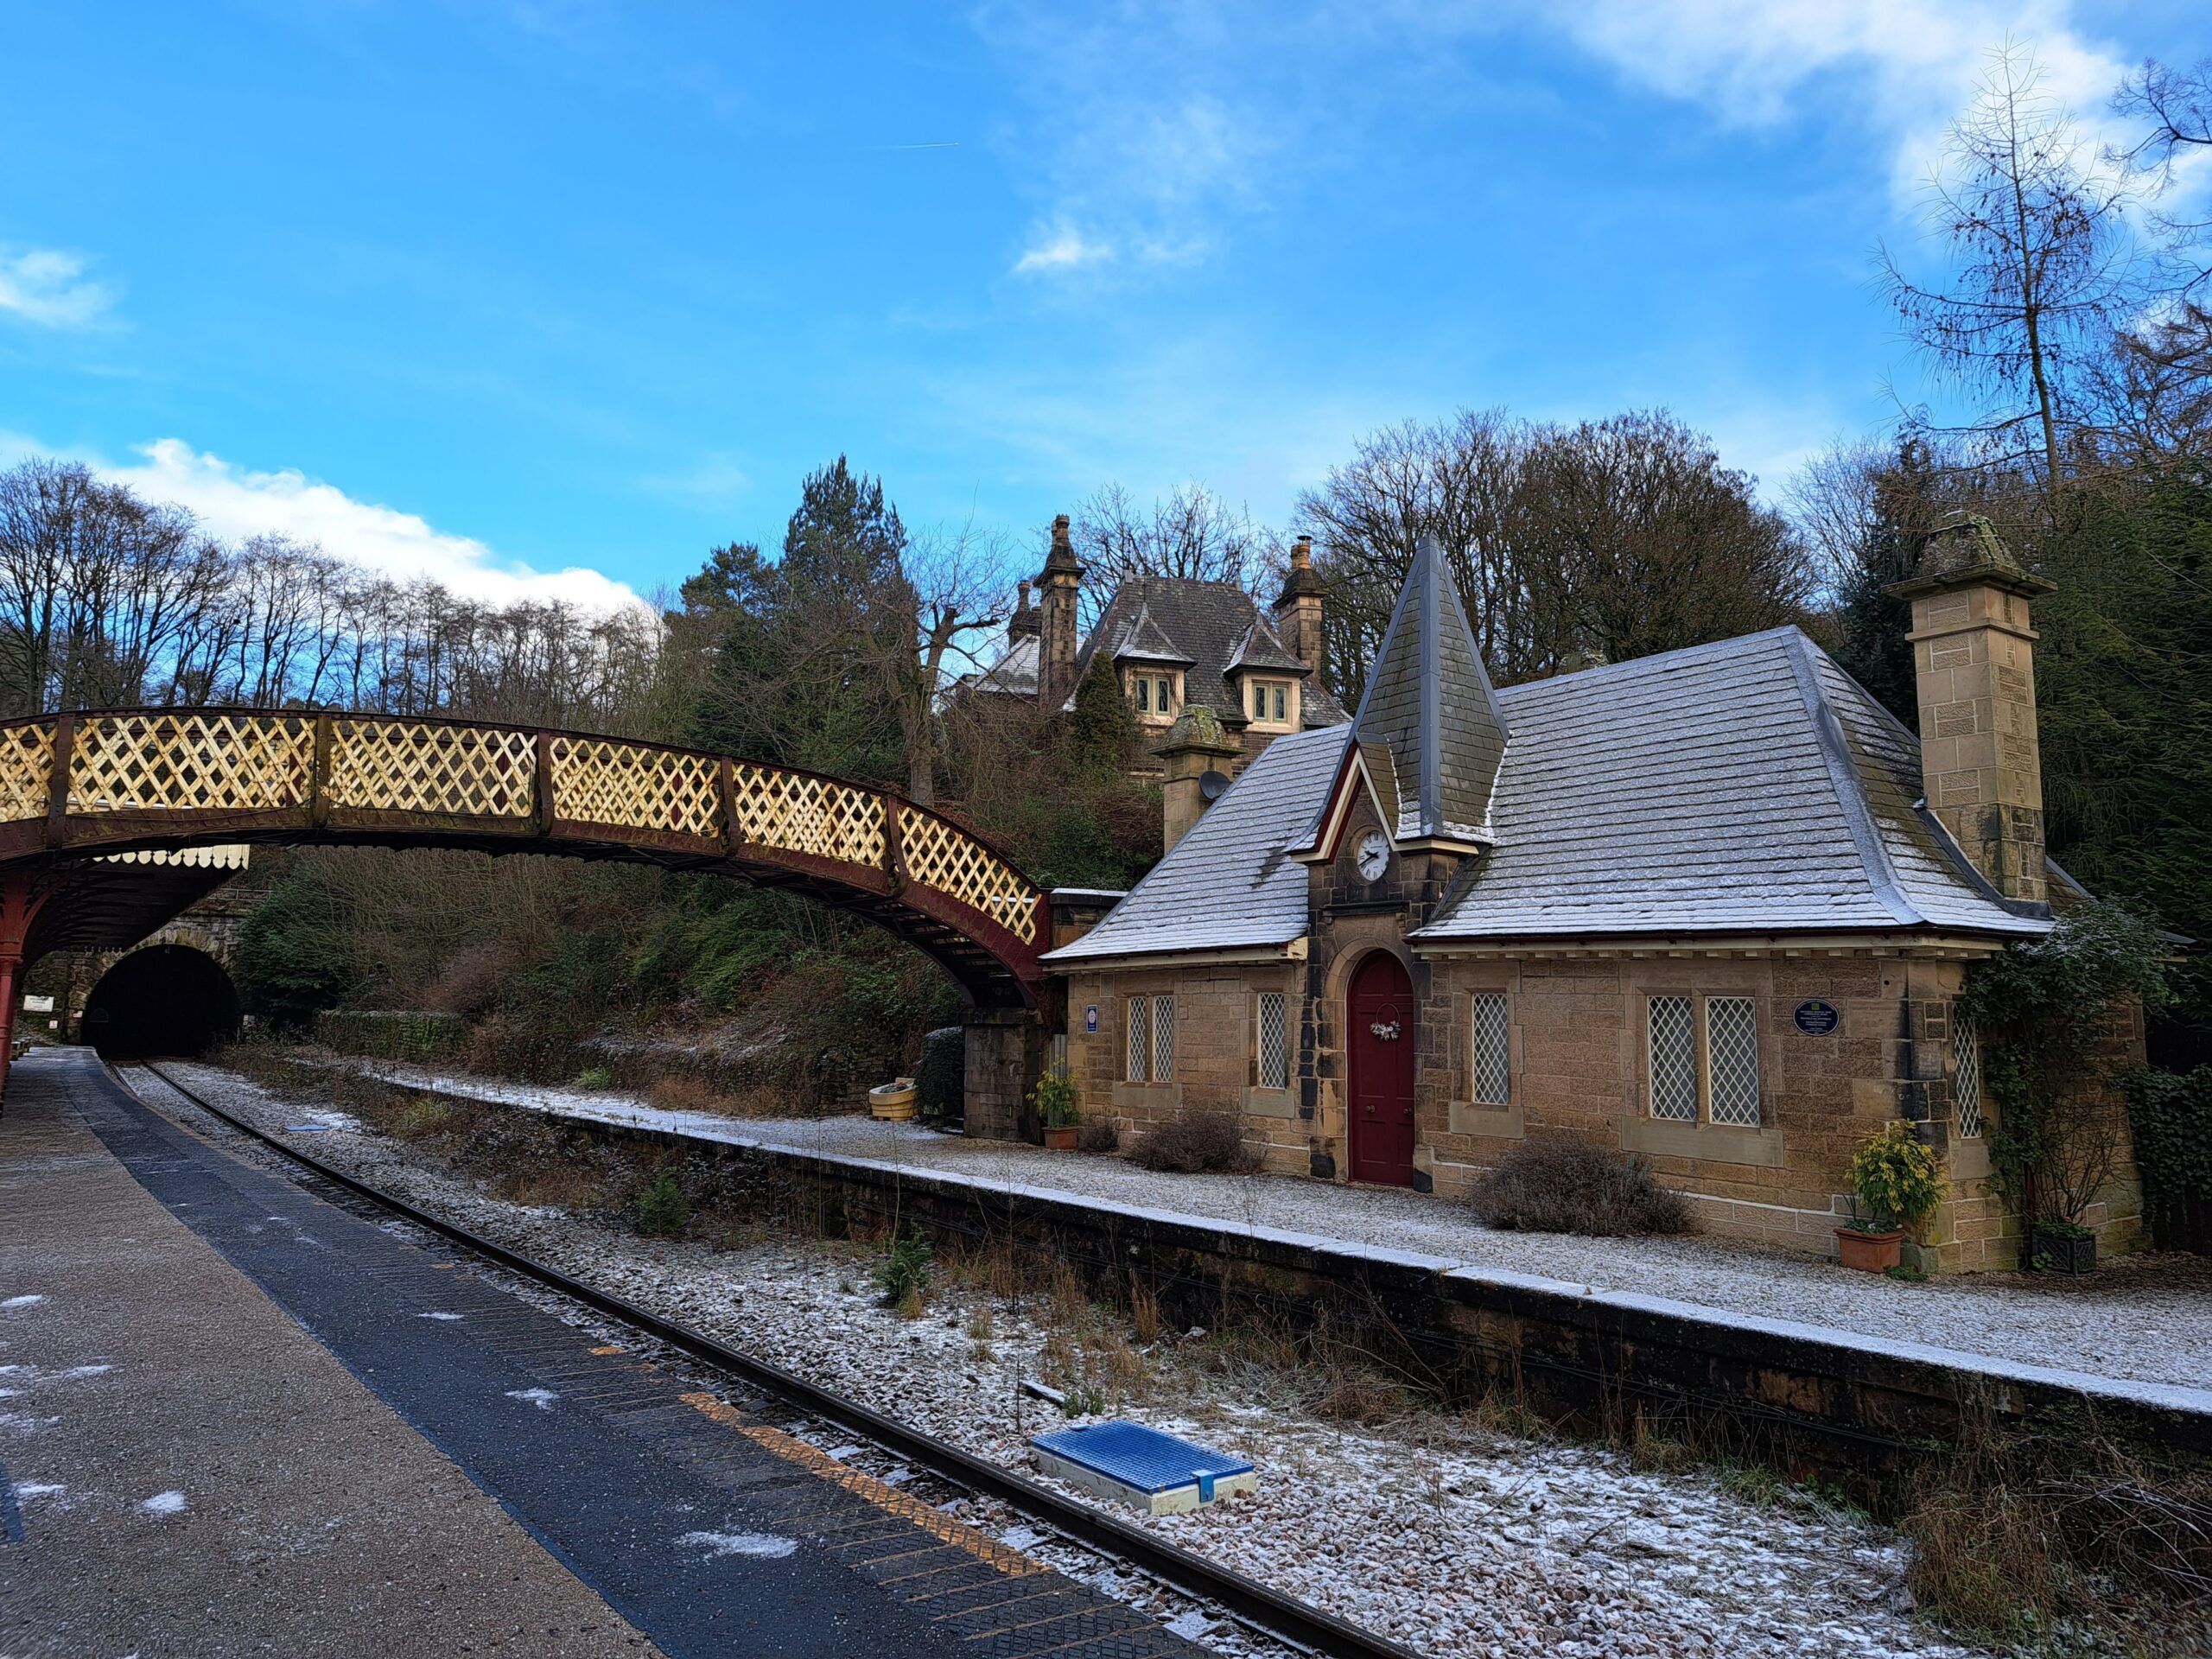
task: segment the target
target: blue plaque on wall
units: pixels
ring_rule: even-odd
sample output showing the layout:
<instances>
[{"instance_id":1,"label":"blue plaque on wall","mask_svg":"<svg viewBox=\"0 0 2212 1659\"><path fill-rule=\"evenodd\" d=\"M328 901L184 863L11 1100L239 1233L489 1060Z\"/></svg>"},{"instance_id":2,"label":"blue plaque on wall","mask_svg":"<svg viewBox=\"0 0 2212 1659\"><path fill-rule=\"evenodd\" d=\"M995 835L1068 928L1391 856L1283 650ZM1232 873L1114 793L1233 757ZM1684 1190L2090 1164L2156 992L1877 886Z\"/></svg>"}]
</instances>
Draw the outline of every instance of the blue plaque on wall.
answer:
<instances>
[{"instance_id":1,"label":"blue plaque on wall","mask_svg":"<svg viewBox=\"0 0 2212 1659\"><path fill-rule=\"evenodd\" d=\"M1099 1015L1098 1006L1095 1005L1086 1005L1084 1014L1084 1029L1087 1034L1096 1034L1098 1029Z\"/></svg>"},{"instance_id":2,"label":"blue plaque on wall","mask_svg":"<svg viewBox=\"0 0 2212 1659\"><path fill-rule=\"evenodd\" d=\"M1801 1002L1795 1010L1794 1021L1800 1031L1809 1035L1827 1035L1835 1031L1840 1023L1840 1012L1833 1004L1825 1001L1815 999Z\"/></svg>"}]
</instances>

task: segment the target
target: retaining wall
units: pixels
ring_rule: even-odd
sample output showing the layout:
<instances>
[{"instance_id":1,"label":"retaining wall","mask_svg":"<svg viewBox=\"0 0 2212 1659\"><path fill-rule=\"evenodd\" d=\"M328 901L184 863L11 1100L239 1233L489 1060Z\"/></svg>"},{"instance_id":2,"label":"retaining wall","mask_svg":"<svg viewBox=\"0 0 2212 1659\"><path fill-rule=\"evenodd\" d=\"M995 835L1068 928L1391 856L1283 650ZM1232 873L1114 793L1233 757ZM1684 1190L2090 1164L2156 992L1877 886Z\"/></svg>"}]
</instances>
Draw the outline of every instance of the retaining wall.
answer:
<instances>
[{"instance_id":1,"label":"retaining wall","mask_svg":"<svg viewBox=\"0 0 2212 1659\"><path fill-rule=\"evenodd\" d=\"M760 1198L767 1186L829 1235L920 1227L942 1245L970 1248L1011 1243L1039 1262L1065 1262L1098 1290L1126 1300L1133 1287L1158 1298L1166 1319L1213 1328L1257 1317L1305 1332L1325 1328L1456 1401L1503 1394L1541 1417L1592 1430L1632 1433L1639 1422L1712 1450L1763 1458L1865 1490L1891 1473L1909 1472L1931 1451L1994 1440L2036 1446L2041 1458L2099 1440L2167 1459L2212 1460L2212 1391L2098 1376L1571 1283L1282 1230L1109 1204L1064 1192L1002 1185L951 1172L797 1151L747 1137L736 1124L674 1128L669 1114L586 1114L594 1132L681 1146L723 1185Z\"/></svg>"}]
</instances>

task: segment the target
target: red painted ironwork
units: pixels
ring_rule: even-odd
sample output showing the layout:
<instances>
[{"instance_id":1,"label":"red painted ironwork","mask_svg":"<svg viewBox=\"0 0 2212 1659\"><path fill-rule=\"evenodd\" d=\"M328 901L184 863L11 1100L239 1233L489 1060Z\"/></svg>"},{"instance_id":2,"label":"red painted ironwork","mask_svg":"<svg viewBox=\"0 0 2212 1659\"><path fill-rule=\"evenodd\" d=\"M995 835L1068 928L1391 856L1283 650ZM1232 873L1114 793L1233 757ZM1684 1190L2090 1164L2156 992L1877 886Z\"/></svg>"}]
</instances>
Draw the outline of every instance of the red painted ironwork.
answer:
<instances>
[{"instance_id":1,"label":"red painted ironwork","mask_svg":"<svg viewBox=\"0 0 2212 1659\"><path fill-rule=\"evenodd\" d=\"M1414 1177L1414 1111L1415 1003L1407 970L1395 956L1376 950L1356 966L1347 995L1350 1114L1348 1155L1352 1180L1410 1186Z\"/></svg>"}]
</instances>

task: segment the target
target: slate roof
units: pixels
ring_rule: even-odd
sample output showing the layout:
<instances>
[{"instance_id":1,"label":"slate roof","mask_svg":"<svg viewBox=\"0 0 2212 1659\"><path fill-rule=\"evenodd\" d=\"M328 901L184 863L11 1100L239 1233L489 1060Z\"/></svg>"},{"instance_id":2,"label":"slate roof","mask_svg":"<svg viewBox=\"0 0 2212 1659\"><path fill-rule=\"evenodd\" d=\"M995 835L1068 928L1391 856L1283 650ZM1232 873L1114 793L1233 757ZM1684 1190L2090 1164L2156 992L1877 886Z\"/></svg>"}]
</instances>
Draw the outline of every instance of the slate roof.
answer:
<instances>
[{"instance_id":1,"label":"slate roof","mask_svg":"<svg viewBox=\"0 0 2212 1659\"><path fill-rule=\"evenodd\" d=\"M1169 854L1089 934L1042 958L1056 967L1134 955L1287 944L1307 932L1307 868L1287 856L1287 846L1302 834L1341 763L1348 727L1338 726L1279 737L1250 764L1227 792L1203 814Z\"/></svg>"},{"instance_id":2,"label":"slate roof","mask_svg":"<svg viewBox=\"0 0 2212 1659\"><path fill-rule=\"evenodd\" d=\"M2049 919L2010 910L1923 810L1917 741L1798 629L1787 627L1506 689L1494 694L1511 731L1490 808L1494 842L1441 914L1411 936L1415 941L1869 930L2030 937L2049 930ZM1343 726L1277 740L1092 933L1044 958L1055 966L1141 954L1286 944L1307 930L1306 868L1286 853L1310 841L1352 729Z\"/></svg>"},{"instance_id":3,"label":"slate roof","mask_svg":"<svg viewBox=\"0 0 2212 1659\"><path fill-rule=\"evenodd\" d=\"M1224 677L1241 644L1255 625L1274 649L1290 658L1253 598L1234 584L1166 577L1135 577L1123 582L1079 649L1074 683L1079 685L1098 649L1108 648L1110 661L1143 620L1151 625L1142 636L1150 649L1158 635L1178 654L1168 660L1185 662L1185 699L1241 716L1243 712ZM1301 695L1306 729L1337 725L1347 719L1345 709L1316 677L1308 677Z\"/></svg>"},{"instance_id":4,"label":"slate roof","mask_svg":"<svg viewBox=\"0 0 2212 1659\"><path fill-rule=\"evenodd\" d=\"M1492 805L1495 846L1446 911L1412 936L1421 941L1530 936L1928 928L2023 936L2047 931L2049 921L2008 910L1931 817L1913 808L1923 791L1917 741L1794 626L1515 687L1499 694L1514 734Z\"/></svg>"},{"instance_id":5,"label":"slate roof","mask_svg":"<svg viewBox=\"0 0 2212 1659\"><path fill-rule=\"evenodd\" d=\"M1433 838L1474 845L1490 839L1492 792L1509 745L1509 729L1441 551L1433 537L1423 537L1416 550L1355 718L1353 737L1389 813L1395 808L1395 836L1402 841Z\"/></svg>"},{"instance_id":6,"label":"slate roof","mask_svg":"<svg viewBox=\"0 0 2212 1659\"><path fill-rule=\"evenodd\" d=\"M1006 652L988 669L969 678L969 683L980 691L1034 698L1039 690L1040 637L1033 632L1014 638Z\"/></svg>"}]
</instances>

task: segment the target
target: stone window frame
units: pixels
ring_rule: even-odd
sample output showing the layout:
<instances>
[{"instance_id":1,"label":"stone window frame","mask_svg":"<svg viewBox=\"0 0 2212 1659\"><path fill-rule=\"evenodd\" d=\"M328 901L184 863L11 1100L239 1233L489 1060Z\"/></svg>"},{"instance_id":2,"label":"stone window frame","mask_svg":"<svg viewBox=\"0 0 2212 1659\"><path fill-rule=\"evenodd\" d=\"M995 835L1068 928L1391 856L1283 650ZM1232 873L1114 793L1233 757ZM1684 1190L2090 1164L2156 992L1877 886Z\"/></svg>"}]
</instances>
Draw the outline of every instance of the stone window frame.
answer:
<instances>
[{"instance_id":1,"label":"stone window frame","mask_svg":"<svg viewBox=\"0 0 2212 1659\"><path fill-rule=\"evenodd\" d=\"M1954 1132L1961 1140L1980 1141L1987 1137L1989 1125L1988 1096L1977 1027L1971 1017L1955 1008L1950 1018L1949 1063Z\"/></svg>"},{"instance_id":2,"label":"stone window frame","mask_svg":"<svg viewBox=\"0 0 2212 1659\"><path fill-rule=\"evenodd\" d=\"M1458 964L1468 976L1452 990L1449 1021L1439 1023L1438 1038L1449 1046L1440 1055L1453 1077L1445 1126L1446 1133L1503 1140L1524 1139L1527 1122L1522 1101L1528 1073L1519 999L1523 987L1518 967L1508 962ZM1483 995L1499 995L1505 1000L1509 1088L1517 1097L1507 1105L1487 1104L1474 1099L1473 999Z\"/></svg>"},{"instance_id":3,"label":"stone window frame","mask_svg":"<svg viewBox=\"0 0 2212 1659\"><path fill-rule=\"evenodd\" d=\"M1257 988L1251 993L1251 1048L1249 1087L1257 1091L1287 1092L1291 1087L1297 1068L1298 1024L1294 1017L1292 993L1285 989ZM1270 1081L1265 1074L1265 1028L1267 1005L1271 999L1280 1005L1280 1039L1281 1073L1280 1081Z\"/></svg>"},{"instance_id":4,"label":"stone window frame","mask_svg":"<svg viewBox=\"0 0 2212 1659\"><path fill-rule=\"evenodd\" d=\"M1239 713L1245 716L1251 728L1273 731L1288 731L1297 729L1301 715L1299 682L1294 677L1281 677L1254 674L1239 675L1241 683L1238 694ZM1270 706L1268 714L1251 713L1255 690L1266 696ZM1272 706L1280 703L1284 712L1279 715L1272 712Z\"/></svg>"},{"instance_id":5,"label":"stone window frame","mask_svg":"<svg viewBox=\"0 0 2212 1659\"><path fill-rule=\"evenodd\" d=\"M1133 664L1124 669L1125 695L1139 721L1147 724L1171 725L1185 705L1184 671L1143 664ZM1168 705L1164 709L1156 706L1154 688L1167 687Z\"/></svg>"},{"instance_id":6,"label":"stone window frame","mask_svg":"<svg viewBox=\"0 0 2212 1659\"><path fill-rule=\"evenodd\" d=\"M1176 995L1173 990L1128 994L1122 998L1123 1020L1124 1083L1147 1086L1169 1085L1174 1081ZM1165 1066L1160 1057L1164 1039Z\"/></svg>"},{"instance_id":7,"label":"stone window frame","mask_svg":"<svg viewBox=\"0 0 2212 1659\"><path fill-rule=\"evenodd\" d=\"M1777 1058L1767 1020L1770 995L1751 985L1638 983L1631 990L1643 1005L1642 1033L1636 1045L1638 1051L1639 1117L1645 1122L1685 1130L1759 1135L1774 1129L1772 1103ZM1713 1003L1717 1001L1749 1002L1753 1038L1752 1061L1756 1070L1757 1123L1732 1123L1713 1116L1713 1088L1712 1041ZM1691 1079L1694 1092L1693 1117L1674 1117L1658 1112L1652 1040L1653 1004L1663 997L1688 1002L1692 1056Z\"/></svg>"}]
</instances>

